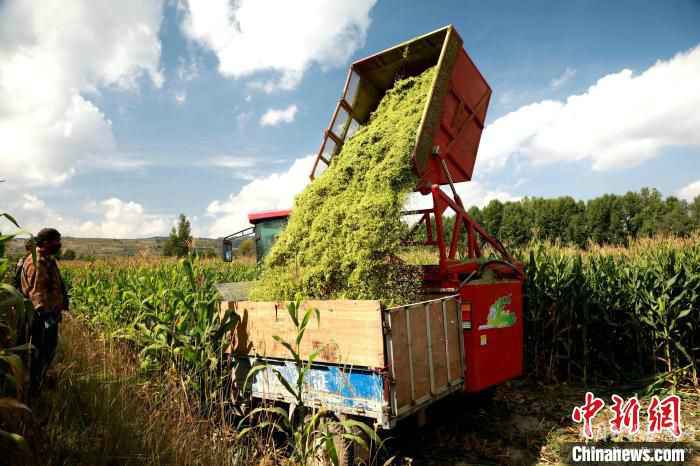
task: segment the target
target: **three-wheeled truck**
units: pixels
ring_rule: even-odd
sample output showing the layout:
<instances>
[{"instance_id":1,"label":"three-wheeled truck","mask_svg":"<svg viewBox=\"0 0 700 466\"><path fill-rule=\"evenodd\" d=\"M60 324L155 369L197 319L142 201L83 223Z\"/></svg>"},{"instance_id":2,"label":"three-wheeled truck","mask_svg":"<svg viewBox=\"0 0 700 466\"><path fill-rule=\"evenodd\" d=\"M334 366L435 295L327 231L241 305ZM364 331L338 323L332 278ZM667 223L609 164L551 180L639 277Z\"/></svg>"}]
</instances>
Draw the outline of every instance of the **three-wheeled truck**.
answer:
<instances>
[{"instance_id":1,"label":"three-wheeled truck","mask_svg":"<svg viewBox=\"0 0 700 466\"><path fill-rule=\"evenodd\" d=\"M453 184L471 180L491 90L465 51L460 36L451 25L352 63L342 95L325 133L310 179L331 163L345 141L360 125L365 124L385 93L397 79L418 74L435 65L438 69L423 112L412 157L414 169L419 181L415 189L432 200L432 208L404 212L418 218L413 230L424 224L426 238L421 243L438 249L440 263L423 267L422 301L389 308L377 300L323 300L303 302L302 308L318 308L321 320L310 323L301 345L302 358L321 350L304 382L304 399L308 405L323 407L342 416L356 416L384 429L391 429L399 421L455 391L479 392L521 375L523 354L523 266L515 261L501 243L470 218ZM254 364L264 362L268 368L254 375L251 395L265 400L295 401L273 373L276 368L292 385L297 377L297 367L286 349L274 336L294 342L295 330L282 302L249 302L243 292L222 303L222 308L234 310L242 319L235 332L234 353ZM452 230L445 235L445 215L454 215Z\"/></svg>"}]
</instances>

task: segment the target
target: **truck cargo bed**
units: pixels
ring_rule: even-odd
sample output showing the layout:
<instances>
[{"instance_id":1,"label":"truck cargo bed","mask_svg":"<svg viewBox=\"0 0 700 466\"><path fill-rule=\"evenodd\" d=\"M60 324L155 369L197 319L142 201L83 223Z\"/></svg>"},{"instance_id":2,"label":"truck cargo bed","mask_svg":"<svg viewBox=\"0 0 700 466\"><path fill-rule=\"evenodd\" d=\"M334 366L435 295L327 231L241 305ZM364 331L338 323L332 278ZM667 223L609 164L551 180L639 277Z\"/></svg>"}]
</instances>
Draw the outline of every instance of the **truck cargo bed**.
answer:
<instances>
[{"instance_id":1,"label":"truck cargo bed","mask_svg":"<svg viewBox=\"0 0 700 466\"><path fill-rule=\"evenodd\" d=\"M319 309L320 319L309 324L300 347L302 360L314 352L318 354L304 380L304 398L307 404L328 409L340 414L358 415L371 419L384 428L392 428L398 420L455 391L462 389L464 380L464 363L462 323L458 294L418 303L385 309L379 301L365 300L307 301L301 308ZM297 367L287 349L272 337L277 336L292 343L297 335L284 303L267 302L234 301L222 303L222 308L234 310L241 320L236 330L232 351L237 355L239 362L248 367L266 363L266 368L253 376L252 395L258 398L291 402L293 398L276 376L276 371L294 386L298 375Z\"/></svg>"}]
</instances>

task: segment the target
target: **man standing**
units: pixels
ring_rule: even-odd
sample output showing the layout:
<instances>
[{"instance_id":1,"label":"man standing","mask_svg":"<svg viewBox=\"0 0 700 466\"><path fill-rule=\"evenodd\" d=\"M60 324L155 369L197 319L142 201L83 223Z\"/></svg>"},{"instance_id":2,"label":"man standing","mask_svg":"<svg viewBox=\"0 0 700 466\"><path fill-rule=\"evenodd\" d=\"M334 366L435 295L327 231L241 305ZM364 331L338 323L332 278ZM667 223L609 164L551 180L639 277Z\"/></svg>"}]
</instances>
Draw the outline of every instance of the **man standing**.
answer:
<instances>
[{"instance_id":1,"label":"man standing","mask_svg":"<svg viewBox=\"0 0 700 466\"><path fill-rule=\"evenodd\" d=\"M68 309L68 297L55 258L59 254L61 246L61 234L54 228L44 228L35 236L36 252L36 263L31 254L23 262L21 277L21 291L32 303L34 310L32 328L31 343L38 349L32 353L31 366L31 383L33 391L37 391L42 380L44 373L53 359L58 341L58 324L61 319L61 312Z\"/></svg>"}]
</instances>

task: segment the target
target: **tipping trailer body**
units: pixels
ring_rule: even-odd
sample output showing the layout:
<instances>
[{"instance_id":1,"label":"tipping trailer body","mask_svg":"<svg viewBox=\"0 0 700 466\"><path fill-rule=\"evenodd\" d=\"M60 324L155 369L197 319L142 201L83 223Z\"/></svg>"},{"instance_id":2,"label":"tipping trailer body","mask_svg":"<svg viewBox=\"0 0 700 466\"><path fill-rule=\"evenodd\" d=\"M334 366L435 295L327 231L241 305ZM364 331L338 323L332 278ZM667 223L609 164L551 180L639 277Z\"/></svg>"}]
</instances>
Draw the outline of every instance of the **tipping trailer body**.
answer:
<instances>
[{"instance_id":1,"label":"tipping trailer body","mask_svg":"<svg viewBox=\"0 0 700 466\"><path fill-rule=\"evenodd\" d=\"M366 123L388 89L392 87L397 79L419 75L429 68L438 67L424 108L417 133L415 148L411 155L419 182L415 190L428 195L433 184L441 185L471 180L487 109L492 90L462 47L463 41L453 26L447 26L357 61L351 65L341 98L326 130L311 175L312 179L323 170L340 150L344 142L362 125Z\"/></svg>"}]
</instances>

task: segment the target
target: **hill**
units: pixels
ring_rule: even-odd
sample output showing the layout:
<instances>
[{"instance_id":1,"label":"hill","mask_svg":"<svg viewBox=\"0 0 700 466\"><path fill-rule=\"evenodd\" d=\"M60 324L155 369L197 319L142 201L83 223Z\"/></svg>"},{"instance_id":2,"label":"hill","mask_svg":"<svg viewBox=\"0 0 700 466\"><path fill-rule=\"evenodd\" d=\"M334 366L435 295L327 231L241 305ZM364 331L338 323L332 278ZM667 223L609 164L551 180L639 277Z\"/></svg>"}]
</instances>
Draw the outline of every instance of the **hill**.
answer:
<instances>
[{"instance_id":1,"label":"hill","mask_svg":"<svg viewBox=\"0 0 700 466\"><path fill-rule=\"evenodd\" d=\"M100 258L122 256L134 256L138 255L157 256L162 255L162 248L167 237L157 237L138 239L79 238L62 237L63 252L69 249L75 251L77 258L93 257ZM218 256L221 251L221 240L206 238L196 238L194 242L197 250L213 250ZM24 250L24 239L14 239L8 244L7 257L15 257L21 255Z\"/></svg>"}]
</instances>

